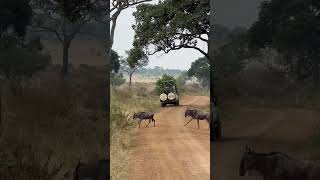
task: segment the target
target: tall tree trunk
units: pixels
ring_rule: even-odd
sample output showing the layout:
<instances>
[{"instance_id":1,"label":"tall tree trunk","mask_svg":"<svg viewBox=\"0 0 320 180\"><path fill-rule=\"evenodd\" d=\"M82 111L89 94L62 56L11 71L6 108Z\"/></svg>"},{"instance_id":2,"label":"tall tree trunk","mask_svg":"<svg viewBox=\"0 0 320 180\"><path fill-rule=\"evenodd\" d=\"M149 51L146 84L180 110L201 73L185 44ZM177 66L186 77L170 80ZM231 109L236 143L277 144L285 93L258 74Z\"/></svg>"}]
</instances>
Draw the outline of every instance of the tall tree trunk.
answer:
<instances>
[{"instance_id":1,"label":"tall tree trunk","mask_svg":"<svg viewBox=\"0 0 320 180\"><path fill-rule=\"evenodd\" d=\"M210 0L210 29L208 37L208 54L210 58L208 58L210 63L210 119L213 120L213 112L214 106L213 99L215 95L214 92L215 85L214 83L214 79L213 68L214 70L213 63L213 53L214 41L212 36L213 34L213 24L215 23L214 14L215 16L214 10L215 12L214 5L214 0ZM216 147L214 146L212 141L214 141L214 136L213 125L211 129L210 127L210 151L213 155L211 156L210 157L210 162L214 162L210 167L211 172L210 175L210 179L219 179L215 176L216 172L214 170L216 166L216 156L214 156L216 153L214 149Z\"/></svg>"},{"instance_id":2,"label":"tall tree trunk","mask_svg":"<svg viewBox=\"0 0 320 180\"><path fill-rule=\"evenodd\" d=\"M129 78L129 85L130 87L132 83L132 79L133 73L134 72L130 73Z\"/></svg>"},{"instance_id":3,"label":"tall tree trunk","mask_svg":"<svg viewBox=\"0 0 320 180\"><path fill-rule=\"evenodd\" d=\"M69 57L69 52L70 42L63 42L63 57L62 68L62 72L63 76L66 76L68 73Z\"/></svg>"},{"instance_id":4,"label":"tall tree trunk","mask_svg":"<svg viewBox=\"0 0 320 180\"><path fill-rule=\"evenodd\" d=\"M106 139L105 143L105 148L106 148L103 154L101 154L105 157L107 157L107 161L109 162L108 167L110 167L110 158L109 160L110 154L110 150L109 152L110 146L110 91L110 85L111 65L111 48L110 29L110 23L107 23L106 32L106 41L105 39L106 45L106 76L103 83L104 83L104 85L106 92L103 98L104 98L104 100L105 106L103 107L106 115L106 118L104 122L106 124L102 125L106 128L105 135L105 139ZM110 3L107 3L107 9L109 12L106 14L110 15L110 7ZM107 174L108 178L106 179L111 179L110 172L109 170Z\"/></svg>"}]
</instances>

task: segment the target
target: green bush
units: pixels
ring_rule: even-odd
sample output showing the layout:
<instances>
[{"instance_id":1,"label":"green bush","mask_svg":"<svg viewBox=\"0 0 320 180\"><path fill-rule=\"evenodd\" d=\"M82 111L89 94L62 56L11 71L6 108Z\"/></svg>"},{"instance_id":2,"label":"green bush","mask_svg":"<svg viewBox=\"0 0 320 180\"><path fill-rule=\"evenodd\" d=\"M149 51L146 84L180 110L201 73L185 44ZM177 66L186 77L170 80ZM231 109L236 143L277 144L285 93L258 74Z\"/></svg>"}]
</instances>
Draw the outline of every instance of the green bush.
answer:
<instances>
[{"instance_id":1,"label":"green bush","mask_svg":"<svg viewBox=\"0 0 320 180\"><path fill-rule=\"evenodd\" d=\"M112 72L111 75L111 85L114 86L119 86L125 83L126 81L122 73L116 73Z\"/></svg>"},{"instance_id":2,"label":"green bush","mask_svg":"<svg viewBox=\"0 0 320 180\"><path fill-rule=\"evenodd\" d=\"M11 43L0 49L0 72L7 77L5 78L12 80L19 79L27 77L31 77L35 72L41 71L48 67L51 63L51 58L49 54L45 54L41 52L42 48L42 45L39 38L35 38L28 40L30 41L21 42L21 40L18 40L13 37L7 37L7 39L2 38L0 41L7 41L8 38Z\"/></svg>"},{"instance_id":3,"label":"green bush","mask_svg":"<svg viewBox=\"0 0 320 180\"><path fill-rule=\"evenodd\" d=\"M162 92L161 91L161 85L163 81L167 81L172 80L174 82L175 86L177 86L177 82L175 78L172 76L165 74L160 78L160 79L156 81L156 87L155 87L158 93Z\"/></svg>"}]
</instances>

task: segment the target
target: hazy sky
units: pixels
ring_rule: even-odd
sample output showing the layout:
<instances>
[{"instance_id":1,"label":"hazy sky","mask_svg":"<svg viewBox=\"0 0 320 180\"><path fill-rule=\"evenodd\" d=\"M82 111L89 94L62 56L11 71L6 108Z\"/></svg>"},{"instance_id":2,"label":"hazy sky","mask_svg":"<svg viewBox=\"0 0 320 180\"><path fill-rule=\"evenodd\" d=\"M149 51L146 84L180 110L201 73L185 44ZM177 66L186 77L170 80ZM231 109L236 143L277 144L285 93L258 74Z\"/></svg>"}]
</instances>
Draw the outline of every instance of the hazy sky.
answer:
<instances>
[{"instance_id":1,"label":"hazy sky","mask_svg":"<svg viewBox=\"0 0 320 180\"><path fill-rule=\"evenodd\" d=\"M262 0L238 0L236 1L232 0L215 0L215 5L214 9L215 15L215 19L216 23L225 25L229 27L240 26L244 26L249 27L253 22L256 18L258 13L258 6ZM193 49L182 49L177 51L173 51L168 54L165 54L161 52L149 57L150 62L148 66L149 67L159 66L164 68L173 69L180 69L185 70L190 68L192 62L198 58L203 56L201 53ZM113 49L118 52L120 56L126 56L125 51L129 50L132 46L133 39L134 33L132 26L135 21L132 15L136 8L130 8L123 11L118 18L114 41ZM199 43L199 47L207 52L207 47L205 43Z\"/></svg>"},{"instance_id":2,"label":"hazy sky","mask_svg":"<svg viewBox=\"0 0 320 180\"><path fill-rule=\"evenodd\" d=\"M198 58L204 56L196 50L192 49L182 49L180 50L172 51L167 54L160 52L152 56L149 56L149 63L148 67L160 66L161 67L171 69L177 69L186 70L190 68L192 62ZM129 50L132 46L133 39L134 35L134 31L131 26L136 22L132 14L135 10L135 8L130 8L123 11L118 18L117 25L115 33L113 49L121 56L126 56L125 51ZM198 47L199 47L207 52L207 45L204 43L199 43Z\"/></svg>"},{"instance_id":3,"label":"hazy sky","mask_svg":"<svg viewBox=\"0 0 320 180\"><path fill-rule=\"evenodd\" d=\"M259 8L260 3L265 0L214 0L214 7L215 20L217 24L221 24L231 28L237 26L241 26L250 27L252 23L256 20L258 14Z\"/></svg>"}]
</instances>

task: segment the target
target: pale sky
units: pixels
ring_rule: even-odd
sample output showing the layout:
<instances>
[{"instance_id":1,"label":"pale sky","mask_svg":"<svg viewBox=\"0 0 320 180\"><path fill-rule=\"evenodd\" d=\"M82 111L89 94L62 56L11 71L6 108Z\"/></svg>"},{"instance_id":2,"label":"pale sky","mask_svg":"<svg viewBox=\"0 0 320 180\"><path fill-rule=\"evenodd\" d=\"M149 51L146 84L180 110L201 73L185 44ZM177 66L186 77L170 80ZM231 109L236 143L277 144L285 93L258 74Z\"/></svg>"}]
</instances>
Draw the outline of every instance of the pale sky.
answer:
<instances>
[{"instance_id":1,"label":"pale sky","mask_svg":"<svg viewBox=\"0 0 320 180\"><path fill-rule=\"evenodd\" d=\"M187 70L191 67L191 63L200 57L204 57L201 53L194 49L182 49L180 50L172 51L167 54L160 52L156 54L149 57L149 65L146 67L151 67L158 66L169 69L176 69ZM132 7L125 10L121 12L120 16L118 17L114 40L113 48L112 49L116 51L120 56L126 56L125 51L129 50L132 46L134 35L134 31L131 26L136 22L132 14L136 8ZM207 52L207 47L206 43L199 41L198 46L206 52Z\"/></svg>"}]
</instances>

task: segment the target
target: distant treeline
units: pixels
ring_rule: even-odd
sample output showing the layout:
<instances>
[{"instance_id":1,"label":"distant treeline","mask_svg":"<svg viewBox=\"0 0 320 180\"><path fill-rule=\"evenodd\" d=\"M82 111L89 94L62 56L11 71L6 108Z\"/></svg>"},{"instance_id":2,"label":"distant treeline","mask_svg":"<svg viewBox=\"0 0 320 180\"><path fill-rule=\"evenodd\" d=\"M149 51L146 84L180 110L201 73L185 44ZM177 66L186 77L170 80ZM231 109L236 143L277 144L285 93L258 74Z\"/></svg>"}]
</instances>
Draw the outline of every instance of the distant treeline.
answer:
<instances>
[{"instance_id":1,"label":"distant treeline","mask_svg":"<svg viewBox=\"0 0 320 180\"><path fill-rule=\"evenodd\" d=\"M179 76L184 73L185 73L185 71L177 69L165 69L161 67L156 66L152 68L144 68L137 70L137 71L136 75L137 74L145 76L163 76L161 75L166 74L172 76Z\"/></svg>"}]
</instances>

